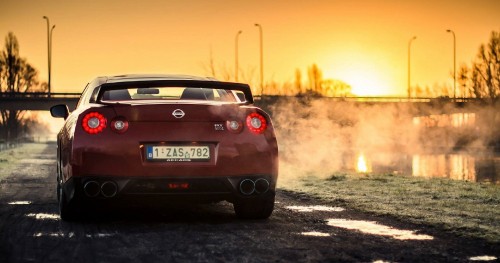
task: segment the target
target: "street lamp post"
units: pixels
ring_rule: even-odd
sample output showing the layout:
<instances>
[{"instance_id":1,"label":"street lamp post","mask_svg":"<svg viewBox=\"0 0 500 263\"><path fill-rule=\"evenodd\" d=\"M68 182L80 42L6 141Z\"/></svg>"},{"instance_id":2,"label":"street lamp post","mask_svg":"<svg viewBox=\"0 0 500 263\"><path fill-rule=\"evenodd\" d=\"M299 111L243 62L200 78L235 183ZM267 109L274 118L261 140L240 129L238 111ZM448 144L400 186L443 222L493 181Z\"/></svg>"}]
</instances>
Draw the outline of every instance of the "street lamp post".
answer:
<instances>
[{"instance_id":1,"label":"street lamp post","mask_svg":"<svg viewBox=\"0 0 500 263\"><path fill-rule=\"evenodd\" d=\"M455 34L453 30L448 29L447 31L448 33L452 33L453 35L454 53L454 83L453 94L453 98L456 99L456 39Z\"/></svg>"},{"instance_id":2,"label":"street lamp post","mask_svg":"<svg viewBox=\"0 0 500 263\"><path fill-rule=\"evenodd\" d=\"M408 85L407 89L408 93L408 99L412 98L411 97L411 89L410 84L411 86L410 79L411 81L410 75L411 77L410 64L410 58L411 58L410 54L410 50L412 41L416 39L416 35L409 40L408 47Z\"/></svg>"},{"instance_id":3,"label":"street lamp post","mask_svg":"<svg viewBox=\"0 0 500 263\"><path fill-rule=\"evenodd\" d=\"M47 16L43 16L43 20L44 18L47 22L47 39L48 67L48 96L51 97L51 62L52 44L52 34L55 27L55 25L54 24L50 30L49 31L50 25L49 19Z\"/></svg>"},{"instance_id":4,"label":"street lamp post","mask_svg":"<svg viewBox=\"0 0 500 263\"><path fill-rule=\"evenodd\" d=\"M239 30L236 35L235 40L235 81L238 82L238 50L238 44L239 36L242 32L242 30Z\"/></svg>"},{"instance_id":5,"label":"street lamp post","mask_svg":"<svg viewBox=\"0 0 500 263\"><path fill-rule=\"evenodd\" d=\"M264 93L263 74L264 74L263 71L263 32L261 24L255 23L255 27L256 25L259 29L260 37L260 83L261 91L261 95L262 97Z\"/></svg>"}]
</instances>

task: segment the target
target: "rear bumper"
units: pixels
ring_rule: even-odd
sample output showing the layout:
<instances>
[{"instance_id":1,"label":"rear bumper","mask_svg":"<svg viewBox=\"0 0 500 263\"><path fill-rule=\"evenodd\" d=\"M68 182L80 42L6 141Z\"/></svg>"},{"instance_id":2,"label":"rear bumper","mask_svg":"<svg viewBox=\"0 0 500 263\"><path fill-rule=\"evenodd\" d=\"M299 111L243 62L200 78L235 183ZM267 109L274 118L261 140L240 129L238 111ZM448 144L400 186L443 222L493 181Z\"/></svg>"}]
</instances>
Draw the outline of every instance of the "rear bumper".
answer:
<instances>
[{"instance_id":1,"label":"rear bumper","mask_svg":"<svg viewBox=\"0 0 500 263\"><path fill-rule=\"evenodd\" d=\"M121 202L133 202L157 204L165 204L182 202L199 203L216 202L225 200L232 203L236 202L243 199L252 199L267 198L275 195L276 179L269 175L250 175L246 176L220 177L192 177L188 178L170 177L109 177L95 176L73 177L64 183L63 187L70 202L98 203ZM242 189L242 181L244 185L247 188ZM269 183L266 188L265 182ZM247 189L250 184L250 190ZM252 182L254 189L252 189Z\"/></svg>"}]
</instances>

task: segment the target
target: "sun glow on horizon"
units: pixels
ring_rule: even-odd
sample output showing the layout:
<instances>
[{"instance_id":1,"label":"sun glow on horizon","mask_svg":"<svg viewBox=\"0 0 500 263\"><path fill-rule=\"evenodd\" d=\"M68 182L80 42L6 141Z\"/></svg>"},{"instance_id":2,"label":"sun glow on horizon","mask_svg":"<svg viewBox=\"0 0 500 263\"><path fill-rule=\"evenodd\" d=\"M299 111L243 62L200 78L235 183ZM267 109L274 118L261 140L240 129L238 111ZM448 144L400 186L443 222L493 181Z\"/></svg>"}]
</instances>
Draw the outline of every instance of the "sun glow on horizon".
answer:
<instances>
[{"instance_id":1,"label":"sun glow on horizon","mask_svg":"<svg viewBox=\"0 0 500 263\"><path fill-rule=\"evenodd\" d=\"M351 47L340 53L332 54L327 58L328 62L324 63L324 77L334 79L340 80L351 86L351 94L358 96L380 96L395 95L399 93L397 88L398 84L401 80L390 71L394 62L391 62L391 58L387 56L382 59L383 54L374 54L365 47ZM319 65L321 69L323 65Z\"/></svg>"}]
</instances>

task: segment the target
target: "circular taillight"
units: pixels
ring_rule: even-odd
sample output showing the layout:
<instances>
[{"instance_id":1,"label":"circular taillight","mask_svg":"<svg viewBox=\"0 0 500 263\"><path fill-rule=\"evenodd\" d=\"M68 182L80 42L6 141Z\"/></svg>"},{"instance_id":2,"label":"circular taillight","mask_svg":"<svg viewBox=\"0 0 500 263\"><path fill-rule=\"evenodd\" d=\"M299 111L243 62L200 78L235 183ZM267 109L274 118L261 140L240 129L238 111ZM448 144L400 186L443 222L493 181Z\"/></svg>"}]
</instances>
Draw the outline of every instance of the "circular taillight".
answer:
<instances>
[{"instance_id":1,"label":"circular taillight","mask_svg":"<svg viewBox=\"0 0 500 263\"><path fill-rule=\"evenodd\" d=\"M247 126L251 132L258 134L262 133L266 130L267 126L267 122L265 118L265 117L258 113L252 113L247 116L246 121Z\"/></svg>"},{"instance_id":2,"label":"circular taillight","mask_svg":"<svg viewBox=\"0 0 500 263\"><path fill-rule=\"evenodd\" d=\"M116 132L119 133L123 133L127 131L129 126L129 125L128 121L125 118L119 117L114 119L111 122L111 129Z\"/></svg>"},{"instance_id":3,"label":"circular taillight","mask_svg":"<svg viewBox=\"0 0 500 263\"><path fill-rule=\"evenodd\" d=\"M90 134L96 134L102 132L106 126L106 118L101 114L97 112L91 112L87 114L83 117L82 123L83 130Z\"/></svg>"}]
</instances>

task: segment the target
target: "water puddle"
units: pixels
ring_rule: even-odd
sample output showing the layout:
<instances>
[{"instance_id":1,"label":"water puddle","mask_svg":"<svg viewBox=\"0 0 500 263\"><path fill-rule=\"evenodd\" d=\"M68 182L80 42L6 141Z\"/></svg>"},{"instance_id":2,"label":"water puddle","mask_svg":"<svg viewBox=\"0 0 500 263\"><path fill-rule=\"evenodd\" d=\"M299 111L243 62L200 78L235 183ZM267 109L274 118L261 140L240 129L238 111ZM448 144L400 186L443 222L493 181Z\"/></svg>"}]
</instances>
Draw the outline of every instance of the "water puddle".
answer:
<instances>
[{"instance_id":1,"label":"water puddle","mask_svg":"<svg viewBox=\"0 0 500 263\"><path fill-rule=\"evenodd\" d=\"M12 205L27 205L31 204L31 201L12 201L14 202L10 202L7 204Z\"/></svg>"},{"instance_id":2,"label":"water puddle","mask_svg":"<svg viewBox=\"0 0 500 263\"><path fill-rule=\"evenodd\" d=\"M39 213L31 213L26 215L27 217L31 217L36 219L39 220L58 220L60 219L59 215L55 214Z\"/></svg>"},{"instance_id":3,"label":"water puddle","mask_svg":"<svg viewBox=\"0 0 500 263\"><path fill-rule=\"evenodd\" d=\"M33 237L54 237L71 238L75 236L74 232L71 232L67 234L65 233L60 232L44 233L42 232L38 232L34 234Z\"/></svg>"},{"instance_id":4,"label":"water puddle","mask_svg":"<svg viewBox=\"0 0 500 263\"><path fill-rule=\"evenodd\" d=\"M498 258L494 256L490 256L484 255L485 256L480 256L470 257L469 260L474 261L496 261L497 259Z\"/></svg>"},{"instance_id":5,"label":"water puddle","mask_svg":"<svg viewBox=\"0 0 500 263\"><path fill-rule=\"evenodd\" d=\"M33 233L33 237L52 237L67 238L71 238L75 237L75 233L73 232L66 233L60 232L38 232L34 234ZM97 233L93 234L85 234L85 237L88 238L102 238L111 237L115 235L114 233Z\"/></svg>"},{"instance_id":6,"label":"water puddle","mask_svg":"<svg viewBox=\"0 0 500 263\"><path fill-rule=\"evenodd\" d=\"M316 211L331 212L341 212L345 210L344 208L338 207L333 207L327 206L318 205L314 206L288 206L286 207L287 209L299 212L312 212Z\"/></svg>"},{"instance_id":7,"label":"water puddle","mask_svg":"<svg viewBox=\"0 0 500 263\"><path fill-rule=\"evenodd\" d=\"M356 230L368 234L377 235L390 237L399 240L433 240L432 236L420 234L416 234L415 231L407 230L402 230L379 224L373 221L352 220L342 219L327 219L327 224L331 226L336 227L352 230Z\"/></svg>"},{"instance_id":8,"label":"water puddle","mask_svg":"<svg viewBox=\"0 0 500 263\"><path fill-rule=\"evenodd\" d=\"M100 238L111 237L115 235L116 234L106 233L97 233L95 234L86 234L85 236L88 238Z\"/></svg>"},{"instance_id":9,"label":"water puddle","mask_svg":"<svg viewBox=\"0 0 500 263\"><path fill-rule=\"evenodd\" d=\"M306 236L323 237L329 237L330 235L329 233L317 232L314 231L310 232L303 232L299 234Z\"/></svg>"}]
</instances>

